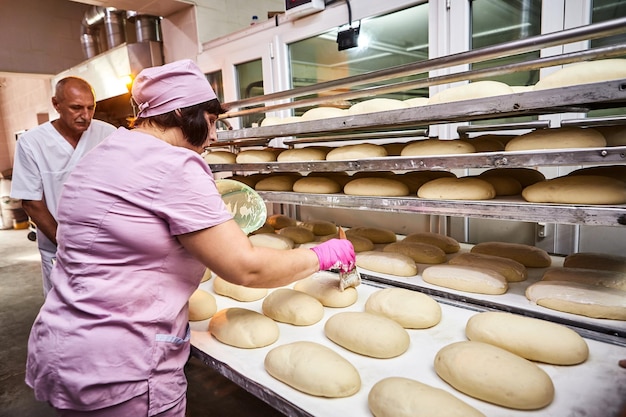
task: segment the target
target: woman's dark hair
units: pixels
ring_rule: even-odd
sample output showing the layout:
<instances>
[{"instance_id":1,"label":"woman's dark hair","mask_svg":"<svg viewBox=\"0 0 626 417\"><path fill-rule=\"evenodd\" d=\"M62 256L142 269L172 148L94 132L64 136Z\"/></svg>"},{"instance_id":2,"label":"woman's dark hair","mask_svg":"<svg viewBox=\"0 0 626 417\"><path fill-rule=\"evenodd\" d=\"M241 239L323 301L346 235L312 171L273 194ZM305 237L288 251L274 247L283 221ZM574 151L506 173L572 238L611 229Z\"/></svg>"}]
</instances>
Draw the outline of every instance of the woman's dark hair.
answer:
<instances>
[{"instance_id":1,"label":"woman's dark hair","mask_svg":"<svg viewBox=\"0 0 626 417\"><path fill-rule=\"evenodd\" d=\"M209 130L209 126L205 118L205 113L217 115L225 113L228 110L222 106L218 99L214 99L209 101L172 111L167 113L146 118L137 117L132 123L131 128L145 123L162 128L170 128L177 127L181 129L184 137L191 145L197 147L201 146L205 143Z\"/></svg>"}]
</instances>

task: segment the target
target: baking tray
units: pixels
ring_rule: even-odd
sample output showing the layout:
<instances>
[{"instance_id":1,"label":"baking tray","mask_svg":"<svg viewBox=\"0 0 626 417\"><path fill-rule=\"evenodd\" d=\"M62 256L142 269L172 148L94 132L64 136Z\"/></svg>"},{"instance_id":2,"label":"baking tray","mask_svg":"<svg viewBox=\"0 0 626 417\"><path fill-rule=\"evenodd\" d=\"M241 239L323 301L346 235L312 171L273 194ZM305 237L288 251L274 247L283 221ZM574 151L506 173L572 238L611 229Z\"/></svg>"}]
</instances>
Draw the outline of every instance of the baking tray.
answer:
<instances>
[{"instance_id":1,"label":"baking tray","mask_svg":"<svg viewBox=\"0 0 626 417\"><path fill-rule=\"evenodd\" d=\"M221 343L207 331L209 320L190 322L192 354L222 374L284 414L292 416L322 416L326 417L371 416L367 403L368 393L375 383L388 376L403 376L446 390L490 417L543 416L559 417L568 416L590 416L617 417L626 405L626 369L619 368L618 361L626 358L626 348L620 344L608 343L584 336L590 351L590 357L585 363L573 366L561 366L538 364L553 380L556 392L554 401L542 410L530 411L513 410L481 401L460 393L448 385L435 374L433 363L436 353L445 346L456 341L467 340L464 332L465 324L471 316L484 309L480 306L471 304L462 307L457 300L435 297L442 307L442 321L430 329L408 330L411 340L409 350L398 357L389 359L370 358L349 351L335 344L325 337L323 328L327 318L340 311L363 311L366 299L386 284L365 282L357 288L359 298L352 306L338 309L325 307L324 319L314 325L302 327L279 323L280 336L278 341L267 347L255 349L240 349ZM263 365L266 354L276 346L302 340L316 342L331 348L353 364L359 371L362 382L361 390L351 397L335 399L317 397L302 393L271 377L265 370ZM251 302L241 302L215 294L212 289L212 279L202 284L201 288L215 295L217 302L218 310L231 307L247 308L261 313L262 300Z\"/></svg>"}]
</instances>

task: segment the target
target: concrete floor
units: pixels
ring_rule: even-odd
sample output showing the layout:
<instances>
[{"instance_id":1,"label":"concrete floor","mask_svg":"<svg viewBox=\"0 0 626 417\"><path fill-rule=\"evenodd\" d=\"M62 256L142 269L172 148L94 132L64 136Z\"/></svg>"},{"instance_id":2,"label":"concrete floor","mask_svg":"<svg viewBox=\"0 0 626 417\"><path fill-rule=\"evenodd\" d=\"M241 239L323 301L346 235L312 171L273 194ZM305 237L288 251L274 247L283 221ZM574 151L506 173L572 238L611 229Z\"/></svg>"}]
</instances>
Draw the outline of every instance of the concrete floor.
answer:
<instances>
[{"instance_id":1,"label":"concrete floor","mask_svg":"<svg viewBox=\"0 0 626 417\"><path fill-rule=\"evenodd\" d=\"M0 417L51 417L57 415L47 404L36 401L32 391L24 382L24 372L27 349L27 341L31 326L43 302L39 255L36 243L27 239L28 230L10 230L0 230L0 330L0 401ZM187 364L186 371L189 385L187 395L188 399L187 416L192 417L259 417L282 416L279 412L192 357Z\"/></svg>"}]
</instances>

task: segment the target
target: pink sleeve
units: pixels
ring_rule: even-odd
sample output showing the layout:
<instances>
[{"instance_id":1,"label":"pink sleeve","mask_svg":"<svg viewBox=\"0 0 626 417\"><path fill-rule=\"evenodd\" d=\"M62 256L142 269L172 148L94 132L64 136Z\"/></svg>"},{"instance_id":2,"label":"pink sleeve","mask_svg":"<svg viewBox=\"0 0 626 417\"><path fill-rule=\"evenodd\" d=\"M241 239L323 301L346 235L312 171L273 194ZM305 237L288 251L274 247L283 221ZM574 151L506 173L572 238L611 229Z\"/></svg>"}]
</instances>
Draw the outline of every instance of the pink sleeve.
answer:
<instances>
[{"instance_id":1,"label":"pink sleeve","mask_svg":"<svg viewBox=\"0 0 626 417\"><path fill-rule=\"evenodd\" d=\"M187 233L211 227L232 219L232 216L225 205L216 187L212 173L204 160L195 154L190 154L178 164L177 168L160 183L154 200L152 209L168 222L171 234L176 235Z\"/></svg>"}]
</instances>

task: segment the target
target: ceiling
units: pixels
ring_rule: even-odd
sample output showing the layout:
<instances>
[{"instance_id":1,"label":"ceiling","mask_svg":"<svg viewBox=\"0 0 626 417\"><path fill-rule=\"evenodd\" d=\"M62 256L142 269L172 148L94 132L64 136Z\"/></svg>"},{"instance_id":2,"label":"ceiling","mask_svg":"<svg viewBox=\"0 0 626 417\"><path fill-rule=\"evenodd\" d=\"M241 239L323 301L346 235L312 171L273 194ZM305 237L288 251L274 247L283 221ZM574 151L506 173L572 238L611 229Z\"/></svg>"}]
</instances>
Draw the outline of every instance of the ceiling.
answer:
<instances>
[{"instance_id":1,"label":"ceiling","mask_svg":"<svg viewBox=\"0 0 626 417\"><path fill-rule=\"evenodd\" d=\"M195 4L193 2L184 0L69 0L75 2L97 6L106 7L110 7L122 10L130 10L146 14L157 16L168 16L174 13Z\"/></svg>"}]
</instances>

